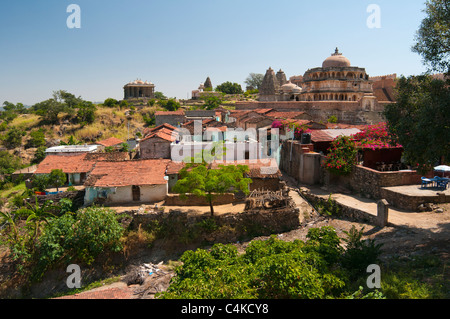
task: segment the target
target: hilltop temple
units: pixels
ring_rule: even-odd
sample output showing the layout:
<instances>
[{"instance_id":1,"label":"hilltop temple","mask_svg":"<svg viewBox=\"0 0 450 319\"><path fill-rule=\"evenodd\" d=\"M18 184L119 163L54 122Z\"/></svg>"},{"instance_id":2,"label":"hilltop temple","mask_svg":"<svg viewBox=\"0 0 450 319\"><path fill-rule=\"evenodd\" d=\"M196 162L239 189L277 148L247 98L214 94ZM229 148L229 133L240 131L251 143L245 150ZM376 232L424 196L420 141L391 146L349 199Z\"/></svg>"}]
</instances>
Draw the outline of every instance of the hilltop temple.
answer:
<instances>
[{"instance_id":1,"label":"hilltop temple","mask_svg":"<svg viewBox=\"0 0 450 319\"><path fill-rule=\"evenodd\" d=\"M154 84L147 81L143 81L138 79L125 85L124 88L124 98L125 100L137 98L150 98L148 99L154 98L155 89L155 85Z\"/></svg>"}]
</instances>

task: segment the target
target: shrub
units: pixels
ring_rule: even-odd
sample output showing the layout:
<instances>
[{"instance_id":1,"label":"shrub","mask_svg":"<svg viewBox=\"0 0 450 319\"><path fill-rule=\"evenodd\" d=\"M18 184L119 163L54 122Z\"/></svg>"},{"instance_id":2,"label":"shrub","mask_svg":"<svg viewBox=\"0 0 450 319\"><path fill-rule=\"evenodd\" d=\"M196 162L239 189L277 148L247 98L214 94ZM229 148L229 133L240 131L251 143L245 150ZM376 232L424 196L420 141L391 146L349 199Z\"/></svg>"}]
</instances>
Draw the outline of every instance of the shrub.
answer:
<instances>
[{"instance_id":1,"label":"shrub","mask_svg":"<svg viewBox=\"0 0 450 319\"><path fill-rule=\"evenodd\" d=\"M340 136L333 141L328 151L329 152L327 156L323 165L329 171L337 175L347 175L351 173L353 167L356 163L357 157L357 151L355 143L350 137L344 136Z\"/></svg>"},{"instance_id":2,"label":"shrub","mask_svg":"<svg viewBox=\"0 0 450 319\"><path fill-rule=\"evenodd\" d=\"M80 261L89 265L92 264L101 253L112 252L119 252L122 248L121 238L124 230L117 220L115 211L107 208L90 207L79 211L75 214L67 213L49 223L44 229L43 233L38 240L36 258L38 262L35 272L35 276L40 277L50 266L59 262L69 262Z\"/></svg>"}]
</instances>

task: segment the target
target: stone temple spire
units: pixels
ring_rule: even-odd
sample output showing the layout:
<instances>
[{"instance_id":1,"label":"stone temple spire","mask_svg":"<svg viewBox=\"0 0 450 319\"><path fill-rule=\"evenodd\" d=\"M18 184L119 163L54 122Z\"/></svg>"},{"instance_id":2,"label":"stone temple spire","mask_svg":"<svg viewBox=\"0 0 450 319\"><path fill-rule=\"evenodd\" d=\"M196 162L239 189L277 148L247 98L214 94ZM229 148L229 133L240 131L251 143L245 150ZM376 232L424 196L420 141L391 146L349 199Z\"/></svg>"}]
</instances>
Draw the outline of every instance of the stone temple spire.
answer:
<instances>
[{"instance_id":1,"label":"stone temple spire","mask_svg":"<svg viewBox=\"0 0 450 319\"><path fill-rule=\"evenodd\" d=\"M265 75L261 86L259 91L260 95L260 99L263 101L275 101L276 99L276 95L278 92L280 86L279 85L278 80L274 71L270 66L268 70L267 70Z\"/></svg>"}]
</instances>

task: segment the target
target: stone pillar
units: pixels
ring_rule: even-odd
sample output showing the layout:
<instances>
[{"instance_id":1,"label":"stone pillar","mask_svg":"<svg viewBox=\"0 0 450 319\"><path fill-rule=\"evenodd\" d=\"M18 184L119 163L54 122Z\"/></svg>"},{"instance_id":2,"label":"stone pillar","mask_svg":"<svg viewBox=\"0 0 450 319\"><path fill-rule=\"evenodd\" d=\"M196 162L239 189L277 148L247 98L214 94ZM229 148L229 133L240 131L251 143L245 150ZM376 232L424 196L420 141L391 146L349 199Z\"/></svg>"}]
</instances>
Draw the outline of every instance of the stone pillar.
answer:
<instances>
[{"instance_id":1,"label":"stone pillar","mask_svg":"<svg viewBox=\"0 0 450 319\"><path fill-rule=\"evenodd\" d=\"M387 226L388 223L389 207L390 204L385 199L381 199L383 200L378 201L377 206L377 218L378 226L383 228L383 227Z\"/></svg>"}]
</instances>

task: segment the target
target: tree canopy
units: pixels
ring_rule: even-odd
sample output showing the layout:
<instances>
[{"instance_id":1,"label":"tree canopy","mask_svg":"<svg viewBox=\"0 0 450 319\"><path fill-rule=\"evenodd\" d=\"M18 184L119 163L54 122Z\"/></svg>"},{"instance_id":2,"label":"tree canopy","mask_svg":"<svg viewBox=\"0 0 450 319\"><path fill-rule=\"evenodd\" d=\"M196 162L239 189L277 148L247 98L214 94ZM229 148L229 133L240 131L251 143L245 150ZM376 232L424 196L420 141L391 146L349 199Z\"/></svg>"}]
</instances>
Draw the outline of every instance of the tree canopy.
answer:
<instances>
[{"instance_id":1,"label":"tree canopy","mask_svg":"<svg viewBox=\"0 0 450 319\"><path fill-rule=\"evenodd\" d=\"M426 16L423 20L419 29L416 34L415 40L416 42L413 47L412 50L422 56L424 61L430 68L433 71L449 73L450 67L450 6L448 0L427 0L425 12Z\"/></svg>"},{"instance_id":2,"label":"tree canopy","mask_svg":"<svg viewBox=\"0 0 450 319\"><path fill-rule=\"evenodd\" d=\"M389 131L398 138L398 143L403 146L405 159L410 163L414 165L419 163L419 168L424 171L429 169L434 165L440 163L443 159L447 162L450 158L450 114L449 110L450 92L450 81L445 81L434 79L430 76L423 76L412 76L408 78L402 77L397 81L397 103L385 107L384 114L388 122Z\"/></svg>"},{"instance_id":3,"label":"tree canopy","mask_svg":"<svg viewBox=\"0 0 450 319\"><path fill-rule=\"evenodd\" d=\"M228 81L221 84L216 87L216 91L221 92L225 94L243 94L243 91L241 85L237 83L233 83Z\"/></svg>"},{"instance_id":4,"label":"tree canopy","mask_svg":"<svg viewBox=\"0 0 450 319\"><path fill-rule=\"evenodd\" d=\"M259 90L262 84L264 78L264 74L254 73L250 73L249 75L244 82L247 86L253 88L253 89L257 89Z\"/></svg>"},{"instance_id":5,"label":"tree canopy","mask_svg":"<svg viewBox=\"0 0 450 319\"><path fill-rule=\"evenodd\" d=\"M249 190L248 185L253 181L245 176L249 169L247 165L220 165L216 168L211 167L213 158L222 157L223 147L219 142L212 147L211 152L202 151L194 156L179 173L180 178L173 188L173 192L181 194L182 198L186 198L189 193L197 196L204 197L208 202L210 206L210 210L212 217L214 214L213 200L217 195L241 191L248 195Z\"/></svg>"}]
</instances>

